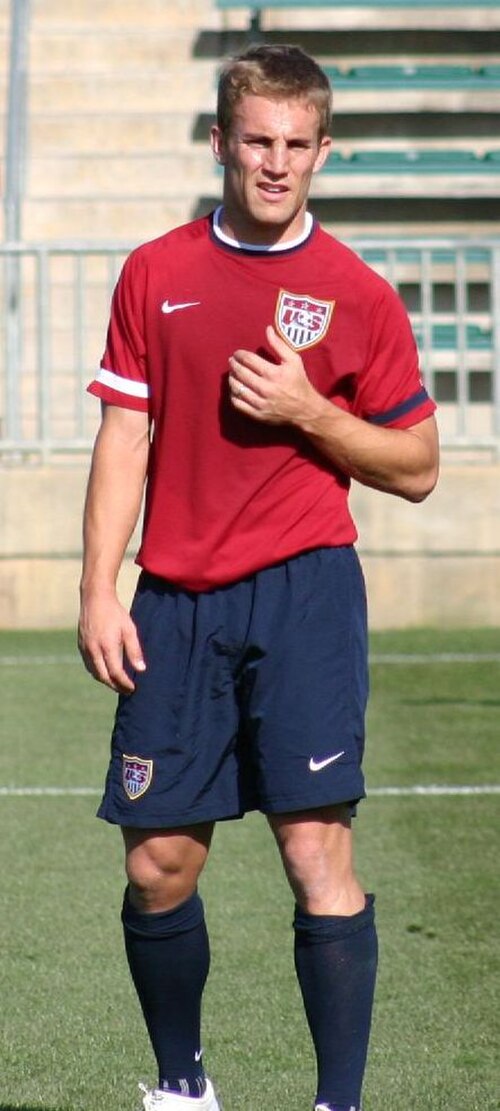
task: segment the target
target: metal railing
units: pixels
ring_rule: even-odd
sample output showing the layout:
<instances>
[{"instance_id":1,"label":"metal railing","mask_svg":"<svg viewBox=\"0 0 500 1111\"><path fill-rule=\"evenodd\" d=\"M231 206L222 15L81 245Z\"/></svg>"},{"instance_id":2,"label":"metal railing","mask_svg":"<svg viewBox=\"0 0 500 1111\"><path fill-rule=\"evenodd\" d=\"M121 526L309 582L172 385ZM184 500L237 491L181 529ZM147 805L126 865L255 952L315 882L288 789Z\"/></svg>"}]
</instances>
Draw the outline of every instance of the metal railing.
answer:
<instances>
[{"instance_id":1,"label":"metal railing","mask_svg":"<svg viewBox=\"0 0 500 1111\"><path fill-rule=\"evenodd\" d=\"M0 457L5 461L30 457L36 461L62 459L90 451L99 419L98 405L86 392L102 354L112 291L130 244L62 244L32 245L9 243L0 246L1 349L0 366ZM353 248L396 287L407 304L421 354L424 380L438 404L441 439L446 447L500 450L500 241L431 239L365 240L352 241Z\"/></svg>"},{"instance_id":2,"label":"metal railing","mask_svg":"<svg viewBox=\"0 0 500 1111\"><path fill-rule=\"evenodd\" d=\"M104 343L111 295L129 245L72 245L40 245L6 244L0 246L0 270L1 296L4 307L2 352L0 360L0 451L4 457L34 456L42 460L91 450L99 415L95 400L86 395L86 387L99 363Z\"/></svg>"}]
</instances>

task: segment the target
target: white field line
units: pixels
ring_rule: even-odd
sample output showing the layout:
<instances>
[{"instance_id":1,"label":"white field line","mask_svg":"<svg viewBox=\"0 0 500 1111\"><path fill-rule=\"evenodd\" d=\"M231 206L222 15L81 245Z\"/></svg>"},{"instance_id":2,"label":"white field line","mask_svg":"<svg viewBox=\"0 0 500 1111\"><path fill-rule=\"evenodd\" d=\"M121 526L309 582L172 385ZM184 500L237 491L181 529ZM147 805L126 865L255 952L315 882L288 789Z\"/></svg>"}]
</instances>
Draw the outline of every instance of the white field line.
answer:
<instances>
[{"instance_id":1,"label":"white field line","mask_svg":"<svg viewBox=\"0 0 500 1111\"><path fill-rule=\"evenodd\" d=\"M30 787L0 786L0 797L67 797L90 796L98 796L102 795L102 790L90 787L57 787L53 786L39 787Z\"/></svg>"},{"instance_id":2,"label":"white field line","mask_svg":"<svg viewBox=\"0 0 500 1111\"><path fill-rule=\"evenodd\" d=\"M500 794L500 785L495 783L490 785L424 785L402 786L387 786L368 788L367 793L368 798L373 796L386 797L408 797L421 796L428 797L449 796L453 797L483 795L495 795Z\"/></svg>"},{"instance_id":3,"label":"white field line","mask_svg":"<svg viewBox=\"0 0 500 1111\"><path fill-rule=\"evenodd\" d=\"M372 653L369 659L371 664L396 664L407 665L437 663L465 663L500 662L500 651L488 653L479 652L475 653L450 652L434 653ZM0 667L30 666L83 665L79 655L66 653L48 655L0 655Z\"/></svg>"},{"instance_id":4,"label":"white field line","mask_svg":"<svg viewBox=\"0 0 500 1111\"><path fill-rule=\"evenodd\" d=\"M500 652L496 653L442 653L420 653L390 653L386 654L380 653L374 653L370 655L369 662L379 664L402 664L451 663L467 663L500 662Z\"/></svg>"},{"instance_id":5,"label":"white field line","mask_svg":"<svg viewBox=\"0 0 500 1111\"><path fill-rule=\"evenodd\" d=\"M431 785L385 786L368 788L368 798L375 797L434 797L447 796L451 797L474 796L488 796L500 794L500 784L491 784L487 785ZM101 796L102 790L91 787L57 787L53 786L39 787L30 787L0 786L0 797L62 797Z\"/></svg>"},{"instance_id":6,"label":"white field line","mask_svg":"<svg viewBox=\"0 0 500 1111\"><path fill-rule=\"evenodd\" d=\"M51 666L56 665L79 664L83 665L79 656L75 654L32 655L25 654L19 655L10 655L0 656L0 666L12 667L19 666L37 666L44 665Z\"/></svg>"}]
</instances>

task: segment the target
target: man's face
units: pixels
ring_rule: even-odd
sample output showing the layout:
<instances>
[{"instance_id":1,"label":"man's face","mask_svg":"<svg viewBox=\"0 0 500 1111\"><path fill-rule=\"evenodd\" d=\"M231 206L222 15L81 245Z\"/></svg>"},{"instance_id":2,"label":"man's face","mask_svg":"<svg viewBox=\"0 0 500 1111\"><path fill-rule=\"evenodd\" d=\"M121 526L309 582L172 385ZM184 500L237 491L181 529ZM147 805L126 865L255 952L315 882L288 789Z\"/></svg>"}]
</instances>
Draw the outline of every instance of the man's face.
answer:
<instances>
[{"instance_id":1,"label":"man's face","mask_svg":"<svg viewBox=\"0 0 500 1111\"><path fill-rule=\"evenodd\" d=\"M282 100L269 99L263 96L247 95L238 102L228 134L223 135L217 126L212 129L212 147L216 158L224 167L224 207L223 226L225 231L241 241L257 244L270 244L295 239L302 230L312 174L322 167L332 145L329 137L318 139L318 111L304 99Z\"/></svg>"}]
</instances>

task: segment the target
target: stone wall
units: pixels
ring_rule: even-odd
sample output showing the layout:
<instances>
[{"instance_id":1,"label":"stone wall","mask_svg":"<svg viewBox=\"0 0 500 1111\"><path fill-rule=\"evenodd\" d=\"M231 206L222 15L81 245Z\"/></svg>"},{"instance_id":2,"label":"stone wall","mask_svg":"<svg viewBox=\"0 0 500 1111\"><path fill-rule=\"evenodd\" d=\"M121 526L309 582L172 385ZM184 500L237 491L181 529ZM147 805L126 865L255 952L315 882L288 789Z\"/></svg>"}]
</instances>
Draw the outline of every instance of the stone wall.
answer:
<instances>
[{"instance_id":1,"label":"stone wall","mask_svg":"<svg viewBox=\"0 0 500 1111\"><path fill-rule=\"evenodd\" d=\"M445 462L437 489L425 503L416 506L355 485L350 502L361 534L358 546L367 578L372 627L500 625L500 464ZM76 623L81 549L81 518L88 466L87 462L49 467L10 466L0 469L0 628L68 627ZM120 589L124 601L129 602L137 572L131 552L122 571Z\"/></svg>"}]
</instances>

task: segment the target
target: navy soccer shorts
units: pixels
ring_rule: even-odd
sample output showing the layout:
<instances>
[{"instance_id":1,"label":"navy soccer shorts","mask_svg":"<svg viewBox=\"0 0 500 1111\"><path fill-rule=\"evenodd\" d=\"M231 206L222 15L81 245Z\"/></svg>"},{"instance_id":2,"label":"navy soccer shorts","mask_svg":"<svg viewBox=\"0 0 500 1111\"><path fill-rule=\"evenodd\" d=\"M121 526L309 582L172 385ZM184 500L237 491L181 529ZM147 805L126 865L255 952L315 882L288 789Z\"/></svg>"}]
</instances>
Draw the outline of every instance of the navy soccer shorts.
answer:
<instances>
[{"instance_id":1,"label":"navy soccer shorts","mask_svg":"<svg viewBox=\"0 0 500 1111\"><path fill-rule=\"evenodd\" d=\"M112 740L111 760L99 816L116 824L146 828L174 828L212 820L240 817L249 810L277 813L302 811L342 802L353 803L365 795L361 767L368 682L365 588L357 554L351 547L312 550L228 586L199 594L182 590L142 571L132 607L147 667L145 672L134 674L135 693L119 698Z\"/></svg>"}]
</instances>

